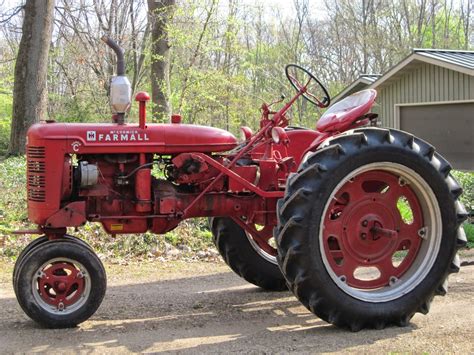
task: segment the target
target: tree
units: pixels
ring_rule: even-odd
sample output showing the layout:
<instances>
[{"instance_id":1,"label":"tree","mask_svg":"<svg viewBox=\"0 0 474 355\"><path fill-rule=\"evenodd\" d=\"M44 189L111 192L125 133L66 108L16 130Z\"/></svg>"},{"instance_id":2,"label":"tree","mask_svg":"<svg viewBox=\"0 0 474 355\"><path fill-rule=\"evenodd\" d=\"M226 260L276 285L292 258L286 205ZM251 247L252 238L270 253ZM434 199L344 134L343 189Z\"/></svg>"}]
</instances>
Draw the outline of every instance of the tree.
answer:
<instances>
[{"instance_id":1,"label":"tree","mask_svg":"<svg viewBox=\"0 0 474 355\"><path fill-rule=\"evenodd\" d=\"M171 110L169 102L170 91L169 76L169 51L170 47L168 39L168 34L167 25L173 13L175 5L175 0L148 0L149 18L152 24L151 29L151 38L152 42L151 49L151 80L153 108L153 117L160 119L164 119L170 116Z\"/></svg>"},{"instance_id":2,"label":"tree","mask_svg":"<svg viewBox=\"0 0 474 355\"><path fill-rule=\"evenodd\" d=\"M12 123L8 155L24 154L25 148L25 138L27 130L32 124L45 118L47 110L47 80L48 53L52 36L54 0L28 0L24 7L24 18L21 37L15 69L15 74L13 94L13 102Z\"/></svg>"}]
</instances>

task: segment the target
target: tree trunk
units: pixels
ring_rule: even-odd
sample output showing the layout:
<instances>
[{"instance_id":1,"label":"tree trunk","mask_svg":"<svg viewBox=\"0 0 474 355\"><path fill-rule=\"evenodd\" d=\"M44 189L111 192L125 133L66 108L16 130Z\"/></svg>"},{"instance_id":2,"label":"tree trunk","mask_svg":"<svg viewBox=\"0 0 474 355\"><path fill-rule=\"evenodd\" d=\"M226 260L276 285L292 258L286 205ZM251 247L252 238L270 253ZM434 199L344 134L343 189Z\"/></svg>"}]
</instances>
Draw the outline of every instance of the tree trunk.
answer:
<instances>
[{"instance_id":1,"label":"tree trunk","mask_svg":"<svg viewBox=\"0 0 474 355\"><path fill-rule=\"evenodd\" d=\"M47 83L48 53L51 41L53 22L54 0L27 0L24 9L24 19L22 29L22 35L15 67L15 74L13 94L13 107L10 143L8 153L12 155L20 154L25 152L26 133L29 127L34 123L44 119L47 112Z\"/></svg>"},{"instance_id":2,"label":"tree trunk","mask_svg":"<svg viewBox=\"0 0 474 355\"><path fill-rule=\"evenodd\" d=\"M153 117L159 120L164 120L170 117L171 111L169 100L170 93L169 72L169 50L170 48L168 40L167 25L173 13L175 4L175 0L148 0L149 18L152 24L151 29L151 37L152 41L151 52L151 78L152 90L153 112Z\"/></svg>"}]
</instances>

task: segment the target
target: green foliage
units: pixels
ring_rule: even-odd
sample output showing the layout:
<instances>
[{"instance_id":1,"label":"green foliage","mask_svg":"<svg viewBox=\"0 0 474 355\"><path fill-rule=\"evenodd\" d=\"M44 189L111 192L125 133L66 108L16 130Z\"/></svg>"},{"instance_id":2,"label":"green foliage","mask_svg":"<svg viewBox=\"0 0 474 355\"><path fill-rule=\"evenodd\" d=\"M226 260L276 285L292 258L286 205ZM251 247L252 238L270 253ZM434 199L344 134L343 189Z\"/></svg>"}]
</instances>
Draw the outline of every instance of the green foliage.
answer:
<instances>
[{"instance_id":1,"label":"green foliage","mask_svg":"<svg viewBox=\"0 0 474 355\"><path fill-rule=\"evenodd\" d=\"M4 154L7 150L9 142L10 136L11 119L12 111L12 95L5 90L4 92L0 86L0 154Z\"/></svg>"},{"instance_id":2,"label":"green foliage","mask_svg":"<svg viewBox=\"0 0 474 355\"><path fill-rule=\"evenodd\" d=\"M468 248L474 248L474 224L470 223L465 223L463 226L468 242Z\"/></svg>"},{"instance_id":3,"label":"green foliage","mask_svg":"<svg viewBox=\"0 0 474 355\"><path fill-rule=\"evenodd\" d=\"M26 198L26 162L24 157L13 157L0 162L0 191L2 192L0 196L0 214L1 218L0 223L0 232L5 230L14 229L22 225L27 221Z\"/></svg>"},{"instance_id":4,"label":"green foliage","mask_svg":"<svg viewBox=\"0 0 474 355\"><path fill-rule=\"evenodd\" d=\"M460 198L460 200L464 205L468 211L474 211L474 172L469 172L453 171L453 175L463 188L463 193Z\"/></svg>"},{"instance_id":5,"label":"green foliage","mask_svg":"<svg viewBox=\"0 0 474 355\"><path fill-rule=\"evenodd\" d=\"M5 46L0 39L0 156L7 152L10 136L10 129L13 104L13 94L14 70L15 60L14 60L16 49L14 45L11 51Z\"/></svg>"},{"instance_id":6,"label":"green foliage","mask_svg":"<svg viewBox=\"0 0 474 355\"><path fill-rule=\"evenodd\" d=\"M467 48L466 40L468 37L464 31L465 30L460 24L460 15L456 13L447 13L448 9L440 9L436 14L434 18L430 22L432 23L425 24L421 27L420 36L421 48L444 48L448 49L457 48ZM415 29L416 25L412 27Z\"/></svg>"},{"instance_id":7,"label":"green foliage","mask_svg":"<svg viewBox=\"0 0 474 355\"><path fill-rule=\"evenodd\" d=\"M404 197L402 197L397 200L397 209L398 209L404 223L408 224L412 223L414 219L413 214L413 212L409 204L407 199Z\"/></svg>"},{"instance_id":8,"label":"green foliage","mask_svg":"<svg viewBox=\"0 0 474 355\"><path fill-rule=\"evenodd\" d=\"M474 172L466 172L454 171L453 174L454 176L463 188L463 193L460 198L460 200L464 205L467 211L474 212ZM469 222L469 220L463 225L468 241L468 248L474 248L474 225L472 219Z\"/></svg>"}]
</instances>

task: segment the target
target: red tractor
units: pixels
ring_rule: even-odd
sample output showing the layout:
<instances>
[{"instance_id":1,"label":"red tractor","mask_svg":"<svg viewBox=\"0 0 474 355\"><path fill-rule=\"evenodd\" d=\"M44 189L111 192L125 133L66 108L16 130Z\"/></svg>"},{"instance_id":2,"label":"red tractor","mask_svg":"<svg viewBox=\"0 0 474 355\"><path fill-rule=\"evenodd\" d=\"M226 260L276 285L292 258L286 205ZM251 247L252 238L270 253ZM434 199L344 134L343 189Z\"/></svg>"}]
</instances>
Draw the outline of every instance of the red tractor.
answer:
<instances>
[{"instance_id":1,"label":"red tractor","mask_svg":"<svg viewBox=\"0 0 474 355\"><path fill-rule=\"evenodd\" d=\"M460 270L456 251L467 242L462 227L466 212L458 200L462 190L450 174L451 166L431 145L405 132L371 127L376 115L369 113L376 96L375 90L361 91L331 106L318 121L315 130L289 126L287 112L300 96L322 109L329 106L330 98L324 86L307 70L292 64L286 66L286 75L297 94L278 110L273 111L270 104L263 104L259 131L254 134L248 127L242 127L243 139L240 143L231 133L215 128L184 124L176 114L170 124L147 124L145 105L150 96L143 92L136 95L139 106L139 124L126 124L124 117L130 106L130 85L124 74L123 50L111 39L103 39L118 55L117 75L111 81L111 104L114 122L109 124L69 124L49 121L33 125L27 135L27 182L29 219L39 227L32 232L43 235L27 246L18 257L13 274L14 289L19 303L27 315L44 326L55 328L75 326L89 318L99 307L106 291L106 277L103 265L89 245L67 233L67 227L80 227L89 221L100 223L109 234L164 233L171 231L184 219L208 216L216 247L232 270L249 282L268 290L291 290L304 306L325 321L354 331L363 328L382 328L390 324L405 325L416 312L427 313L433 296L446 294L448 274Z\"/></svg>"}]
</instances>

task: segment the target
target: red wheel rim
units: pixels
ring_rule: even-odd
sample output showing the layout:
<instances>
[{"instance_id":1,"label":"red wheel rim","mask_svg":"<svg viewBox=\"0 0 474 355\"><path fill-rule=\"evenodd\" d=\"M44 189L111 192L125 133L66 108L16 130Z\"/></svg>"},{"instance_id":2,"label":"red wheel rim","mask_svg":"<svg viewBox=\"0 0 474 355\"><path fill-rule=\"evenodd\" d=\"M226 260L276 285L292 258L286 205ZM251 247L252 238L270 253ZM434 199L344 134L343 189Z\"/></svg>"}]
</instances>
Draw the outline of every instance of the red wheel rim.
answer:
<instances>
[{"instance_id":1,"label":"red wheel rim","mask_svg":"<svg viewBox=\"0 0 474 355\"><path fill-rule=\"evenodd\" d=\"M277 253L277 250L271 245L269 243L273 236L273 226L265 226L265 227L257 232L252 234L253 238L253 239L260 248L267 253L273 257L276 257Z\"/></svg>"},{"instance_id":2,"label":"red wheel rim","mask_svg":"<svg viewBox=\"0 0 474 355\"><path fill-rule=\"evenodd\" d=\"M40 298L47 304L53 306L62 312L66 308L75 304L84 295L85 287L85 280L83 272L74 265L73 263L65 261L55 261L44 266L37 272L37 288Z\"/></svg>"},{"instance_id":3,"label":"red wheel rim","mask_svg":"<svg viewBox=\"0 0 474 355\"><path fill-rule=\"evenodd\" d=\"M265 259L273 264L277 264L276 258L277 254L277 249L270 244L272 240L273 236L273 225L267 225L261 229L257 230L256 226L251 226L252 232L245 231L247 237L255 251Z\"/></svg>"},{"instance_id":4,"label":"red wheel rim","mask_svg":"<svg viewBox=\"0 0 474 355\"><path fill-rule=\"evenodd\" d=\"M323 250L330 267L337 277L348 286L359 289L370 290L381 288L393 284L411 268L416 258L423 239L424 223L422 207L418 197L407 182L395 174L387 171L379 170L370 170L361 173L345 183L335 194L326 211L323 222ZM411 214L410 221L404 220L400 211L400 201L404 202Z\"/></svg>"}]
</instances>

